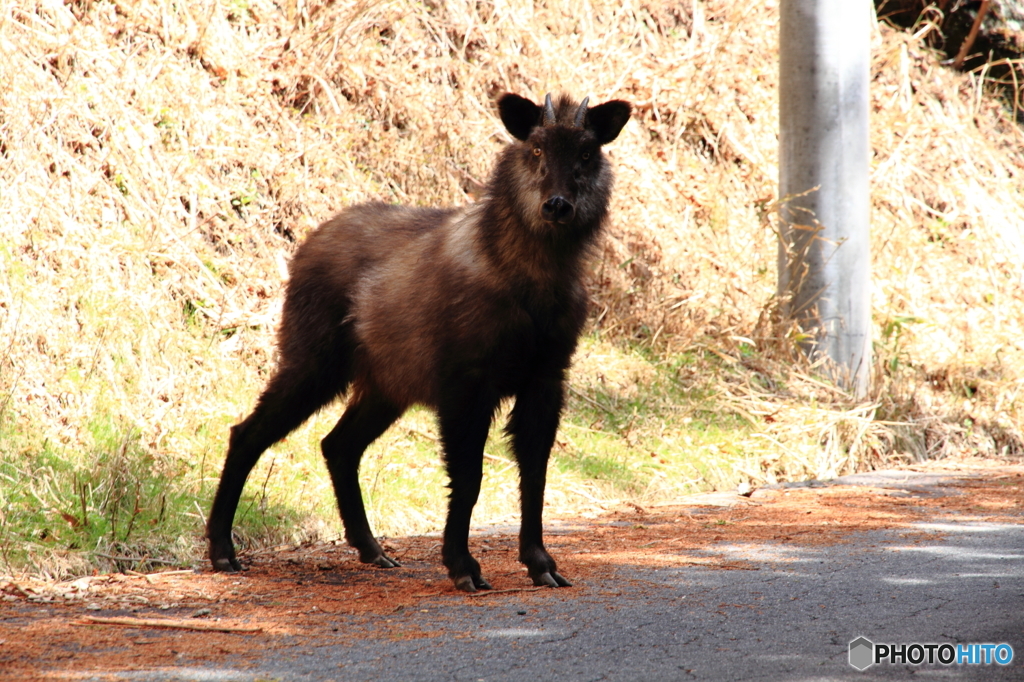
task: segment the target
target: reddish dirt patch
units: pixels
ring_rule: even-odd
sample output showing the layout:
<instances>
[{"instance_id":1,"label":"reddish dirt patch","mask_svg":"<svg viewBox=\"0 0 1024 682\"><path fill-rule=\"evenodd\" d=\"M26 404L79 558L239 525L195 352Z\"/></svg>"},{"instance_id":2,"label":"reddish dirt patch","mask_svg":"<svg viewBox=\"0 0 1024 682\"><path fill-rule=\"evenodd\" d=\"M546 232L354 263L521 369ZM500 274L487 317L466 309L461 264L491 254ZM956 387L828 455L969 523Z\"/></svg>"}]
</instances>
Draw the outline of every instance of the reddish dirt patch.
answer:
<instances>
[{"instance_id":1,"label":"reddish dirt patch","mask_svg":"<svg viewBox=\"0 0 1024 682\"><path fill-rule=\"evenodd\" d=\"M401 569L385 570L359 565L352 551L336 542L255 552L241 558L252 568L243 574L181 571L147 575L100 575L64 583L0 578L0 677L19 680L72 679L90 672L196 665L230 658L233 665L243 666L246 653L298 645L309 648L333 644L341 617L376 627L374 636L410 638L436 635L407 625L390 627L390 617L407 609L441 611L456 600L498 601L509 591L531 590L523 568L516 561L516 537L506 534L474 537L472 548L496 590L471 597L455 591L441 568L439 539L430 537L402 538L385 543L390 553L404 563ZM837 487L759 491L750 499L731 496L731 506L701 506L701 502L722 502L723 496L697 497L691 505L615 511L595 520L574 520L555 525L547 544L576 586L571 590L538 589L528 595L531 602L608 593L607 584L620 566L702 565L727 570L754 569L754 564L707 550L717 544L740 545L766 542L798 546L818 546L847 542L858 531L906 528L911 540L918 532L909 527L915 522L950 519L1024 523L1024 467L988 468L945 486L943 495L864 487ZM206 626L262 628L258 633L200 631L88 623L88 617L163 619Z\"/></svg>"}]
</instances>

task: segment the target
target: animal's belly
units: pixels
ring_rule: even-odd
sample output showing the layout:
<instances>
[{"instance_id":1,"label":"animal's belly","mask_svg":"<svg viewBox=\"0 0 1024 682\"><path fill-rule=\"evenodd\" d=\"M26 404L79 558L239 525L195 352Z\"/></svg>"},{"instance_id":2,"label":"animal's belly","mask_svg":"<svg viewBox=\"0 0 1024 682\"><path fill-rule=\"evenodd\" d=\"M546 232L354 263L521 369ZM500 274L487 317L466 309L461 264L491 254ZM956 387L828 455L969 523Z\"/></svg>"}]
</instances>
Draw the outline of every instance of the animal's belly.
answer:
<instances>
[{"instance_id":1,"label":"animal's belly","mask_svg":"<svg viewBox=\"0 0 1024 682\"><path fill-rule=\"evenodd\" d=\"M460 327L448 321L419 319L415 321L399 317L386 320L382 318L356 327L367 372L376 386L398 404L405 405L416 403L436 407L441 393L451 390L479 390L483 398L498 399L514 395L544 361L544 345L539 343L532 326L490 322L491 328L483 320L477 325Z\"/></svg>"}]
</instances>

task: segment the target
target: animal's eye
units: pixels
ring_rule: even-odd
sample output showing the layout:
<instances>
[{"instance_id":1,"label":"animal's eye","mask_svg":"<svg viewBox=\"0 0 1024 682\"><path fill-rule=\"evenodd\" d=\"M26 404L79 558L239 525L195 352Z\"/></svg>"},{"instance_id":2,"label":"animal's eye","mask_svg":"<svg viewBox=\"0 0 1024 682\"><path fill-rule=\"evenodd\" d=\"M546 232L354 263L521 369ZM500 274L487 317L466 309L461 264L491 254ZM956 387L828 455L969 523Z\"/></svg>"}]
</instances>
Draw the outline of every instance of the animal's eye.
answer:
<instances>
[{"instance_id":1,"label":"animal's eye","mask_svg":"<svg viewBox=\"0 0 1024 682\"><path fill-rule=\"evenodd\" d=\"M533 154L538 157L541 156L542 152L540 148L538 147L534 147L533 150Z\"/></svg>"},{"instance_id":2,"label":"animal's eye","mask_svg":"<svg viewBox=\"0 0 1024 682\"><path fill-rule=\"evenodd\" d=\"M585 161L590 159L591 154L588 152L583 152L581 159Z\"/></svg>"}]
</instances>

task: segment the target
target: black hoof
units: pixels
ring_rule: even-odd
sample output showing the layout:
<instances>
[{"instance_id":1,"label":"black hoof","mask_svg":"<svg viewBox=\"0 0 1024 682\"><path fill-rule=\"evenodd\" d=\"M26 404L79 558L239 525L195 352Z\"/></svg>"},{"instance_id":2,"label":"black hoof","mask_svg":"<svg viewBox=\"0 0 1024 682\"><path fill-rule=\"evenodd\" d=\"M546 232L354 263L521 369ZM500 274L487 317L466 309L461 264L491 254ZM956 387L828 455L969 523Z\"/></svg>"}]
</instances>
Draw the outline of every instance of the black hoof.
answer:
<instances>
[{"instance_id":1,"label":"black hoof","mask_svg":"<svg viewBox=\"0 0 1024 682\"><path fill-rule=\"evenodd\" d=\"M211 562L214 570L220 572L229 572L227 573L237 572L245 570L238 560L234 557L211 558Z\"/></svg>"},{"instance_id":2,"label":"black hoof","mask_svg":"<svg viewBox=\"0 0 1024 682\"><path fill-rule=\"evenodd\" d=\"M360 562L377 566L381 568L394 568L402 566L399 561L386 555L384 550L372 535L365 536L346 536L349 545L358 551Z\"/></svg>"},{"instance_id":3,"label":"black hoof","mask_svg":"<svg viewBox=\"0 0 1024 682\"><path fill-rule=\"evenodd\" d=\"M232 573L244 570L240 562L237 560L234 545L229 537L225 539L210 539L208 546L208 557L215 571Z\"/></svg>"},{"instance_id":4,"label":"black hoof","mask_svg":"<svg viewBox=\"0 0 1024 682\"><path fill-rule=\"evenodd\" d=\"M475 577L470 575L466 575L453 579L455 586L458 590L470 593L474 593L480 590L489 590L493 588L484 578L479 576Z\"/></svg>"},{"instance_id":5,"label":"black hoof","mask_svg":"<svg viewBox=\"0 0 1024 682\"><path fill-rule=\"evenodd\" d=\"M536 576L532 576L534 586L561 587L570 587L573 585L562 576L556 572L545 572Z\"/></svg>"},{"instance_id":6,"label":"black hoof","mask_svg":"<svg viewBox=\"0 0 1024 682\"><path fill-rule=\"evenodd\" d=\"M361 562L374 565L383 568L392 568L401 567L401 564L396 560L381 553L373 557L365 559L361 558Z\"/></svg>"}]
</instances>

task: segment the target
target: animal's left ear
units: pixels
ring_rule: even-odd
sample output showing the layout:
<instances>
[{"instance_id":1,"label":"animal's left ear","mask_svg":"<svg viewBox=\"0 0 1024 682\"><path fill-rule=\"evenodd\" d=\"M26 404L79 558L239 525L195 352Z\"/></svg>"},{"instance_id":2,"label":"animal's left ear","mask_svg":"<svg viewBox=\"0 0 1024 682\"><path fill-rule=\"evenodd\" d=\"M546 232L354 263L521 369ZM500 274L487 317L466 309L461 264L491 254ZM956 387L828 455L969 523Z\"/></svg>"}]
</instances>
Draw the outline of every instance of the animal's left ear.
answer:
<instances>
[{"instance_id":1,"label":"animal's left ear","mask_svg":"<svg viewBox=\"0 0 1024 682\"><path fill-rule=\"evenodd\" d=\"M631 106L628 102L621 100L611 100L587 110L584 127L592 129L601 145L607 144L617 138L621 130L630 117L631 113Z\"/></svg>"},{"instance_id":2,"label":"animal's left ear","mask_svg":"<svg viewBox=\"0 0 1024 682\"><path fill-rule=\"evenodd\" d=\"M541 107L526 98L506 92L498 101L499 114L507 130L516 138L524 141L528 139L533 128L539 123L541 116Z\"/></svg>"}]
</instances>

